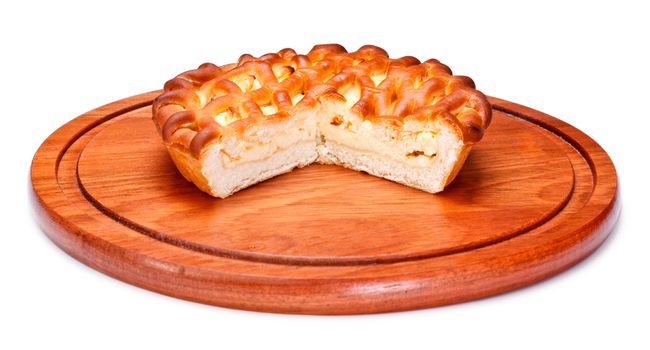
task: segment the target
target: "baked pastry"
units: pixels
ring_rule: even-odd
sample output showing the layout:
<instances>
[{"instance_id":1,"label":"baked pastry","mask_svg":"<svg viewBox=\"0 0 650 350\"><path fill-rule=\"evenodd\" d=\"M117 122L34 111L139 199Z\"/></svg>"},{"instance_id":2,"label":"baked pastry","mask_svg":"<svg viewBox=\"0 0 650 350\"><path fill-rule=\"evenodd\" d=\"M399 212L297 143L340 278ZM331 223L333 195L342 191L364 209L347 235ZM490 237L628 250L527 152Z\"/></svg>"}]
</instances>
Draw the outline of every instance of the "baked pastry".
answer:
<instances>
[{"instance_id":1,"label":"baked pastry","mask_svg":"<svg viewBox=\"0 0 650 350\"><path fill-rule=\"evenodd\" d=\"M184 177L209 194L224 198L243 188L277 175L315 162L340 165L391 180L432 193L442 191L456 176L474 144L480 140L491 119L491 108L485 96L476 90L471 78L453 75L448 67L433 59L422 63L413 57L391 59L382 48L367 45L349 54L340 44L316 45L307 55L300 55L290 48L256 58L245 53L236 63L219 66L207 63L179 75L166 83L163 92L153 103L153 119L174 162Z\"/></svg>"}]
</instances>

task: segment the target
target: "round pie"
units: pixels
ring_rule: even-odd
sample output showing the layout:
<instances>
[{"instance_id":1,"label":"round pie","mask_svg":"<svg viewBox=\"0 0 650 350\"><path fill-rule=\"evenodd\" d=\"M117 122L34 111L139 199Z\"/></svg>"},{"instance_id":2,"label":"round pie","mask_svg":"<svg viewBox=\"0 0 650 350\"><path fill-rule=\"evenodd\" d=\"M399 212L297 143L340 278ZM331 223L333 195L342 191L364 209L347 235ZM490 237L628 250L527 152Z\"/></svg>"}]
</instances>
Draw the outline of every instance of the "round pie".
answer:
<instances>
[{"instance_id":1,"label":"round pie","mask_svg":"<svg viewBox=\"0 0 650 350\"><path fill-rule=\"evenodd\" d=\"M242 55L236 63L219 66L207 63L179 75L166 83L163 92L153 103L153 120L172 159L182 175L206 193L224 198L239 190L269 178L315 162L339 165L381 177L432 193L442 191L458 173L474 144L480 140L491 119L491 108L485 96L476 89L472 80L463 76L454 76L448 67L433 59L422 62L411 56L393 59L381 48L367 45L350 54L339 44L316 45L307 55L298 54L291 48L257 57Z\"/></svg>"}]
</instances>

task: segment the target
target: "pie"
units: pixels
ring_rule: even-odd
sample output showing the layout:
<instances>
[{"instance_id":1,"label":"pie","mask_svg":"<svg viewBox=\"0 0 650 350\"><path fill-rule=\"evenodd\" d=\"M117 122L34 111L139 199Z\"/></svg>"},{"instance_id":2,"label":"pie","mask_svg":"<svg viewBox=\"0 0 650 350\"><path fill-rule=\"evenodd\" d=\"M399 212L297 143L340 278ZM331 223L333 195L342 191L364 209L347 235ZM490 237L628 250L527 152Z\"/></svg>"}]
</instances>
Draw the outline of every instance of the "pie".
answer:
<instances>
[{"instance_id":1,"label":"pie","mask_svg":"<svg viewBox=\"0 0 650 350\"><path fill-rule=\"evenodd\" d=\"M166 83L163 92L153 103L153 120L172 159L181 174L203 191L213 196L224 198L237 191L269 178L315 162L342 166L381 177L432 193L440 192L453 180L465 161L473 144L480 140L491 119L491 107L484 94L476 90L472 80L464 76L454 76L448 67L433 59L422 62L411 56L393 59L380 47L366 45L351 54L338 44L316 45L306 56L287 49L257 57L245 54L235 63L219 66L207 63L177 76Z\"/></svg>"}]
</instances>

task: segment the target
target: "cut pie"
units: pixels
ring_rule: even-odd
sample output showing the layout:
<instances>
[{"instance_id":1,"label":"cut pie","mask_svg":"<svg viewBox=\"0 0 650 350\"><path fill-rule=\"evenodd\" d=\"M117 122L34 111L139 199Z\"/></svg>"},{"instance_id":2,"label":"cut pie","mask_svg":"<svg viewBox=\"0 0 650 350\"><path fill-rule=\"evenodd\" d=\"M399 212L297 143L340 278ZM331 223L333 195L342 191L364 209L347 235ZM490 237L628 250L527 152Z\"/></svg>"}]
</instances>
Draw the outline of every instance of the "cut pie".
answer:
<instances>
[{"instance_id":1,"label":"cut pie","mask_svg":"<svg viewBox=\"0 0 650 350\"><path fill-rule=\"evenodd\" d=\"M475 89L472 79L462 76L453 76L449 68L435 60L421 62L413 57L390 59L383 49L373 46L365 46L349 54L340 44L317 45L306 55L300 55L290 48L256 58L247 54L241 56L237 63L218 66L209 63L179 75L165 84L164 91L153 103L153 119L174 162L182 175L202 190L214 196L224 198L241 189L277 175L315 162L340 165L391 180L432 193L442 191L454 178L462 166L473 144L480 140L491 119L491 108L485 96Z\"/></svg>"}]
</instances>

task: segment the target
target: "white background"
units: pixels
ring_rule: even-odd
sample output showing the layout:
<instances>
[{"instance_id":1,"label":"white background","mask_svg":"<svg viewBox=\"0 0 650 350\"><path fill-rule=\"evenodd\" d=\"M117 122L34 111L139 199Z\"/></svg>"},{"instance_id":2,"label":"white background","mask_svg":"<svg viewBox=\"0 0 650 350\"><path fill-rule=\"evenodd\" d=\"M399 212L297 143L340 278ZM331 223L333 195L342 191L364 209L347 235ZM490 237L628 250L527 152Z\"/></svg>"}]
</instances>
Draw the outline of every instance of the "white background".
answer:
<instances>
[{"instance_id":1,"label":"white background","mask_svg":"<svg viewBox=\"0 0 650 350\"><path fill-rule=\"evenodd\" d=\"M523 2L464 3L459 1L410 3L402 0L384 4L326 0L289 3L271 0L258 5L245 1L193 3L186 1L144 4L116 1L94 4L57 1L0 5L0 72L2 141L2 223L0 247L0 348L181 348L236 347L331 348L337 347L384 348L428 347L517 348L649 348L650 319L648 193L647 177L650 88L648 10L628 2L578 4L545 2L536 5ZM259 55L289 46L306 53L314 43L340 42L351 51L368 42L386 48L392 56L412 55L422 59L434 57L451 66L456 74L470 75L484 93L523 104L563 119L596 139L612 157L618 170L623 211L618 226L602 248L575 268L534 286L506 294L463 304L417 311L349 317L296 316L239 311L186 302L133 287L88 268L56 248L34 225L27 194L30 161L39 144L56 128L81 113L117 99L161 88L166 80L205 61L227 64L245 52Z\"/></svg>"}]
</instances>

